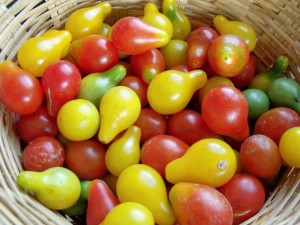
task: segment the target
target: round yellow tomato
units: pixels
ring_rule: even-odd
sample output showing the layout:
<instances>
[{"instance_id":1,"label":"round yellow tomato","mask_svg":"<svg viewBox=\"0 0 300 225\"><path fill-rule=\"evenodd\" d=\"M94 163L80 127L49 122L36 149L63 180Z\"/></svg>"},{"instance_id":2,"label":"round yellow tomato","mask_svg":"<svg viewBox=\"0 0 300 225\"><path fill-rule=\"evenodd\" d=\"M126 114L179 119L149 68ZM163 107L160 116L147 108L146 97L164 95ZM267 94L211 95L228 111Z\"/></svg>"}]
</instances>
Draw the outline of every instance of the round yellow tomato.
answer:
<instances>
[{"instance_id":1,"label":"round yellow tomato","mask_svg":"<svg viewBox=\"0 0 300 225\"><path fill-rule=\"evenodd\" d=\"M284 132L280 139L279 144L279 148L281 156L285 163L289 166L293 166L297 168L300 168L300 127L293 127Z\"/></svg>"},{"instance_id":2,"label":"round yellow tomato","mask_svg":"<svg viewBox=\"0 0 300 225\"><path fill-rule=\"evenodd\" d=\"M236 171L237 164L237 160L234 151L227 143L222 140L214 138L205 138L198 141L192 145L182 157L174 160L168 163L166 167L166 179L171 183L175 184L179 182L183 182L200 183L209 185L216 188L222 186L232 178Z\"/></svg>"},{"instance_id":3,"label":"round yellow tomato","mask_svg":"<svg viewBox=\"0 0 300 225\"><path fill-rule=\"evenodd\" d=\"M148 208L141 204L136 202L124 202L114 207L107 215L104 220L100 225L121 225L125 224L136 225L155 225L153 216L151 212Z\"/></svg>"},{"instance_id":4,"label":"round yellow tomato","mask_svg":"<svg viewBox=\"0 0 300 225\"><path fill-rule=\"evenodd\" d=\"M99 128L100 121L100 117L98 109L94 105L94 104L87 100L81 99L74 99L64 104L60 110L57 117L57 123L59 130L64 137L70 140L75 141L79 141L88 139L94 136L97 132Z\"/></svg>"}]
</instances>

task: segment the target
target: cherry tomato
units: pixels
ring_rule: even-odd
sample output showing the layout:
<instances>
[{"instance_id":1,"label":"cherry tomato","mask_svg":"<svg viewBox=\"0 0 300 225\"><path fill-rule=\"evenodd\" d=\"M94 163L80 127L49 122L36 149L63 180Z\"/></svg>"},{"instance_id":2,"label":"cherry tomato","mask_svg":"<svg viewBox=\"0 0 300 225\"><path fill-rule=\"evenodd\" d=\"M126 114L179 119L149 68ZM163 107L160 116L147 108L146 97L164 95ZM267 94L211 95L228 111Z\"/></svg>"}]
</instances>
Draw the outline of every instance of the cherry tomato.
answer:
<instances>
[{"instance_id":1,"label":"cherry tomato","mask_svg":"<svg viewBox=\"0 0 300 225\"><path fill-rule=\"evenodd\" d=\"M12 111L20 115L24 115L33 113L36 110L42 105L43 97L43 93L41 85L38 79L33 75L22 69L17 65L11 61L5 61L0 64L0 98L7 108Z\"/></svg>"},{"instance_id":2,"label":"cherry tomato","mask_svg":"<svg viewBox=\"0 0 300 225\"><path fill-rule=\"evenodd\" d=\"M208 138L217 138L220 136L219 135L212 131L205 123L200 113L193 110L188 109L184 109L184 110L170 116L168 120L168 126L167 133L181 139L182 140L189 145L193 144L197 141L201 139Z\"/></svg>"},{"instance_id":3,"label":"cherry tomato","mask_svg":"<svg viewBox=\"0 0 300 225\"><path fill-rule=\"evenodd\" d=\"M95 105L89 101L84 99L74 99L69 101L62 106L58 114L57 119L57 123L60 133L66 138L70 140L77 141L85 140L90 138L94 136L97 132L99 128L100 121L100 117L99 112Z\"/></svg>"},{"instance_id":4,"label":"cherry tomato","mask_svg":"<svg viewBox=\"0 0 300 225\"><path fill-rule=\"evenodd\" d=\"M35 171L40 172L50 168L55 167L63 166L65 159L65 150L63 145L57 139L50 136L42 136L36 138L26 146L23 152L22 157L22 162L25 170Z\"/></svg>"},{"instance_id":5,"label":"cherry tomato","mask_svg":"<svg viewBox=\"0 0 300 225\"><path fill-rule=\"evenodd\" d=\"M157 135L147 140L142 146L141 151L141 162L153 168L163 177L165 177L165 168L168 163L173 160L183 156L189 147L187 144L180 139L169 135Z\"/></svg>"},{"instance_id":6,"label":"cherry tomato","mask_svg":"<svg viewBox=\"0 0 300 225\"><path fill-rule=\"evenodd\" d=\"M231 180L222 186L217 189L228 199L233 211L233 224L237 225L243 222L256 214L262 207L265 201L266 196L264 187L260 180L254 176L249 174L236 174Z\"/></svg>"},{"instance_id":7,"label":"cherry tomato","mask_svg":"<svg viewBox=\"0 0 300 225\"><path fill-rule=\"evenodd\" d=\"M264 178L266 179L275 177L279 173L281 166L281 158L278 146L272 139L264 135L256 134L257 135L252 135L245 140L242 144L240 150L240 157L243 169L248 173L260 178Z\"/></svg>"},{"instance_id":8,"label":"cherry tomato","mask_svg":"<svg viewBox=\"0 0 300 225\"><path fill-rule=\"evenodd\" d=\"M59 133L58 126L57 128L56 118L53 117L49 115L46 105L43 105L33 113L32 114L24 115L20 116L19 120L17 121L16 126L17 132L21 139L27 143L28 143L34 139L41 136L49 136L56 137Z\"/></svg>"},{"instance_id":9,"label":"cherry tomato","mask_svg":"<svg viewBox=\"0 0 300 225\"><path fill-rule=\"evenodd\" d=\"M297 167L295 168L300 168L300 156L299 152L300 146L300 127L298 126L296 127L291 128L284 132L280 139L279 144L280 153L284 161L287 165Z\"/></svg>"},{"instance_id":10,"label":"cherry tomato","mask_svg":"<svg viewBox=\"0 0 300 225\"><path fill-rule=\"evenodd\" d=\"M222 194L216 189L208 185L197 183L183 182L179 182L174 185L171 189L169 193L169 198L178 222L179 224L186 225L231 225L233 220L233 212L229 202L223 194Z\"/></svg>"},{"instance_id":11,"label":"cherry tomato","mask_svg":"<svg viewBox=\"0 0 300 225\"><path fill-rule=\"evenodd\" d=\"M249 85L255 74L256 70L257 63L258 61L255 55L251 54L250 53L249 59L245 67L238 75L231 77L230 78L230 79L233 83L235 87L239 88L239 89L247 87Z\"/></svg>"},{"instance_id":12,"label":"cherry tomato","mask_svg":"<svg viewBox=\"0 0 300 225\"><path fill-rule=\"evenodd\" d=\"M165 61L161 51L155 48L152 49L143 53L131 56L130 63L131 68L136 75L140 77L147 84L149 84L151 80L152 80L154 76L164 71L165 69Z\"/></svg>"},{"instance_id":13,"label":"cherry tomato","mask_svg":"<svg viewBox=\"0 0 300 225\"><path fill-rule=\"evenodd\" d=\"M208 127L215 132L219 134L227 136L237 141L242 141L247 138L249 134L248 115L248 105L247 101L245 97L240 90L234 87L226 85L220 85L211 89L207 92L202 100L201 110L203 118Z\"/></svg>"},{"instance_id":14,"label":"cherry tomato","mask_svg":"<svg viewBox=\"0 0 300 225\"><path fill-rule=\"evenodd\" d=\"M187 41L188 45L188 56L187 62L188 60L188 65L195 69L197 68L201 68L207 61L208 55L208 49L211 43L215 38L219 36L217 32L214 28L204 26L196 29L191 33Z\"/></svg>"},{"instance_id":15,"label":"cherry tomato","mask_svg":"<svg viewBox=\"0 0 300 225\"><path fill-rule=\"evenodd\" d=\"M134 90L138 96L141 102L141 107L145 107L146 106L148 102L147 95L147 84L143 82L141 78L136 76L128 75L126 75L121 81L118 85L122 86L126 86Z\"/></svg>"},{"instance_id":16,"label":"cherry tomato","mask_svg":"<svg viewBox=\"0 0 300 225\"><path fill-rule=\"evenodd\" d=\"M87 74L99 72L103 72L109 69L118 63L119 58L119 54L117 50L114 46L113 43L106 38L99 35L90 35L75 41L71 43L69 52L71 56L75 59L75 61L79 68Z\"/></svg>"},{"instance_id":17,"label":"cherry tomato","mask_svg":"<svg viewBox=\"0 0 300 225\"><path fill-rule=\"evenodd\" d=\"M155 111L151 108L145 107L147 108L142 108L140 114L138 118L134 124L140 128L141 130L141 143L143 143L153 136L161 134L166 134L167 130L167 120L165 119L167 118Z\"/></svg>"},{"instance_id":18,"label":"cherry tomato","mask_svg":"<svg viewBox=\"0 0 300 225\"><path fill-rule=\"evenodd\" d=\"M105 164L105 150L101 143L95 140L89 139L88 140L78 141L70 141L66 146L66 167L71 170L82 180L91 180L95 179L100 178L105 174L107 170Z\"/></svg>"},{"instance_id":19,"label":"cherry tomato","mask_svg":"<svg viewBox=\"0 0 300 225\"><path fill-rule=\"evenodd\" d=\"M167 69L168 69L177 65L180 65L187 64L188 45L186 41L177 39L172 39L174 40L170 40L166 45L161 48L160 49L161 52L165 60L165 64Z\"/></svg>"},{"instance_id":20,"label":"cherry tomato","mask_svg":"<svg viewBox=\"0 0 300 225\"><path fill-rule=\"evenodd\" d=\"M76 66L72 63L66 60L60 60L54 62L47 67L44 72L41 81L43 90L45 94L47 100L47 104L49 115L56 117L61 106L68 101L76 97L80 89L81 81L81 76L80 72Z\"/></svg>"},{"instance_id":21,"label":"cherry tomato","mask_svg":"<svg viewBox=\"0 0 300 225\"><path fill-rule=\"evenodd\" d=\"M228 77L232 77L237 75L243 71L248 62L250 53L247 45L245 41L240 37L236 35L228 34L223 34L213 40L208 50L208 62L212 68L218 75Z\"/></svg>"},{"instance_id":22,"label":"cherry tomato","mask_svg":"<svg viewBox=\"0 0 300 225\"><path fill-rule=\"evenodd\" d=\"M285 107L277 107L269 110L261 115L256 121L254 128L254 134L263 134L271 138L277 144L279 144L280 136L281 138L282 134L290 128L297 126L300 126L300 116L293 110L289 108Z\"/></svg>"}]
</instances>

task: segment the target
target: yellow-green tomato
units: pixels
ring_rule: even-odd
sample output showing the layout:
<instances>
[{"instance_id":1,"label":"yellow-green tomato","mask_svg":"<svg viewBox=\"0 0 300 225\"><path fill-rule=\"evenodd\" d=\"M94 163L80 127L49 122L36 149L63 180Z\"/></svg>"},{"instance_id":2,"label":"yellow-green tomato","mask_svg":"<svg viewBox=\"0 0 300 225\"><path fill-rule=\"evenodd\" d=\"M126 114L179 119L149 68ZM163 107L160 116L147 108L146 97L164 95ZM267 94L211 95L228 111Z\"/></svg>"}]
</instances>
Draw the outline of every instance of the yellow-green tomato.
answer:
<instances>
[{"instance_id":1,"label":"yellow-green tomato","mask_svg":"<svg viewBox=\"0 0 300 225\"><path fill-rule=\"evenodd\" d=\"M174 184L180 182L184 182L199 183L206 184L212 187L219 187L223 185L231 179L235 173L237 164L236 157L233 149L224 141L219 139L211 138L205 138L193 144L182 157L174 160L168 163L166 167L166 178L169 182Z\"/></svg>"},{"instance_id":2,"label":"yellow-green tomato","mask_svg":"<svg viewBox=\"0 0 300 225\"><path fill-rule=\"evenodd\" d=\"M132 125L134 126L129 127L126 131L121 137L114 141L110 145L107 150L105 156L105 164L110 173L118 177L122 171L129 166L134 164L138 164L140 161L140 146L141 130L138 126Z\"/></svg>"},{"instance_id":3,"label":"yellow-green tomato","mask_svg":"<svg viewBox=\"0 0 300 225\"><path fill-rule=\"evenodd\" d=\"M99 128L100 119L98 110L93 103L87 100L81 99L74 99L64 104L61 108L58 114L57 119L57 123L59 130L64 137L70 140L75 141L79 141L88 139L94 136L97 132Z\"/></svg>"},{"instance_id":4,"label":"yellow-green tomato","mask_svg":"<svg viewBox=\"0 0 300 225\"><path fill-rule=\"evenodd\" d=\"M103 221L100 225L155 225L154 218L151 212L148 208L141 204L136 202L125 202L116 206L108 213Z\"/></svg>"},{"instance_id":5,"label":"yellow-green tomato","mask_svg":"<svg viewBox=\"0 0 300 225\"><path fill-rule=\"evenodd\" d=\"M167 69L178 65L186 65L187 63L188 46L186 41L177 39L172 39L174 40L171 40L164 46L160 48L160 50L165 60L165 65Z\"/></svg>"},{"instance_id":6,"label":"yellow-green tomato","mask_svg":"<svg viewBox=\"0 0 300 225\"><path fill-rule=\"evenodd\" d=\"M300 127L293 127L284 132L280 139L279 144L279 148L281 156L284 161L288 166L292 166L298 168L300 168Z\"/></svg>"},{"instance_id":7,"label":"yellow-green tomato","mask_svg":"<svg viewBox=\"0 0 300 225\"><path fill-rule=\"evenodd\" d=\"M79 178L70 170L66 168L62 167L53 167L42 172L28 171L23 171L18 175L17 180L17 184L21 187L26 190L32 191L35 195L38 201L50 209L59 210L67 209L77 202L80 196L81 190L81 184Z\"/></svg>"},{"instance_id":8,"label":"yellow-green tomato","mask_svg":"<svg viewBox=\"0 0 300 225\"><path fill-rule=\"evenodd\" d=\"M185 108L188 104L196 91L205 85L207 81L207 76L205 72L201 70L194 70L189 72L185 72L174 70L167 70L163 72L156 75L150 83L148 87L147 92L148 101L151 107L157 112L161 114L167 115L174 114Z\"/></svg>"},{"instance_id":9,"label":"yellow-green tomato","mask_svg":"<svg viewBox=\"0 0 300 225\"><path fill-rule=\"evenodd\" d=\"M164 180L156 170L149 166L144 164L136 164L128 167L120 174L116 184L117 195L121 203L126 202L137 202L147 207L152 213L154 217L156 224L165 225L173 225L175 218L172 208L168 199L167 192Z\"/></svg>"},{"instance_id":10,"label":"yellow-green tomato","mask_svg":"<svg viewBox=\"0 0 300 225\"><path fill-rule=\"evenodd\" d=\"M98 134L99 141L106 144L110 142L121 132L125 130L134 124L138 117L140 113L141 109L141 103L139 98L135 91L129 87L123 86L115 86L107 91L102 98L99 108L100 114L100 121L101 119L100 128Z\"/></svg>"}]
</instances>

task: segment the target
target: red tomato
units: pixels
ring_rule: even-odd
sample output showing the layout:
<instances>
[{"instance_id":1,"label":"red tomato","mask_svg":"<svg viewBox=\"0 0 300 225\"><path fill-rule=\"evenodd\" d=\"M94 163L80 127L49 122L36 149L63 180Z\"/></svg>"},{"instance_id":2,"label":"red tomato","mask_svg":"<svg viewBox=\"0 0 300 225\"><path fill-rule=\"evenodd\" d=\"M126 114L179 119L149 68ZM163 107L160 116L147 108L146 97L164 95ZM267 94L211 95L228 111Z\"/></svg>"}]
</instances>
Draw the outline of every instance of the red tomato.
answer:
<instances>
[{"instance_id":1,"label":"red tomato","mask_svg":"<svg viewBox=\"0 0 300 225\"><path fill-rule=\"evenodd\" d=\"M255 55L250 54L249 59L245 67L242 72L235 76L229 78L234 84L234 86L240 89L243 88L247 87L249 83L250 83L254 76L256 71L257 59Z\"/></svg>"},{"instance_id":2,"label":"red tomato","mask_svg":"<svg viewBox=\"0 0 300 225\"><path fill-rule=\"evenodd\" d=\"M220 136L219 135L212 131L205 123L203 119L201 114L193 110L188 109L184 109L184 110L170 116L168 120L168 124L167 133L178 138L179 138L189 145L193 144L197 141L204 138L217 138Z\"/></svg>"},{"instance_id":3,"label":"red tomato","mask_svg":"<svg viewBox=\"0 0 300 225\"><path fill-rule=\"evenodd\" d=\"M147 140L142 146L141 151L141 162L153 168L158 172L159 172L162 177L165 177L165 168L168 163L173 160L183 156L189 147L187 144L180 139L169 135L157 135Z\"/></svg>"},{"instance_id":4,"label":"red tomato","mask_svg":"<svg viewBox=\"0 0 300 225\"><path fill-rule=\"evenodd\" d=\"M162 54L158 49L155 48L150 50L143 53L131 56L130 63L131 68L134 73L138 76L147 84L149 84L151 80L152 80L154 76L164 71L165 69L165 62L164 58Z\"/></svg>"},{"instance_id":5,"label":"red tomato","mask_svg":"<svg viewBox=\"0 0 300 225\"><path fill-rule=\"evenodd\" d=\"M191 33L187 41L188 45L188 57L187 61L189 66L195 69L198 68L202 67L207 61L208 55L208 49L210 45L215 38L219 36L219 35L215 29L210 27L203 26L196 29Z\"/></svg>"},{"instance_id":6,"label":"red tomato","mask_svg":"<svg viewBox=\"0 0 300 225\"><path fill-rule=\"evenodd\" d=\"M81 74L77 67L72 63L66 60L58 60L49 65L45 70L43 74L41 82L43 90L45 94L47 100L47 104L49 115L56 117L62 105L68 101L76 97L80 89L81 81Z\"/></svg>"},{"instance_id":7,"label":"red tomato","mask_svg":"<svg viewBox=\"0 0 300 225\"><path fill-rule=\"evenodd\" d=\"M189 72L193 70L194 69L189 66L185 64L181 65L176 65L168 69L172 70L176 70L184 72Z\"/></svg>"},{"instance_id":8,"label":"red tomato","mask_svg":"<svg viewBox=\"0 0 300 225\"><path fill-rule=\"evenodd\" d=\"M226 85L220 85L211 89L205 94L201 104L201 110L204 121L210 129L216 133L227 136L237 141L242 141L246 139L249 135L248 114L248 104L246 99L242 92L238 89L234 87Z\"/></svg>"},{"instance_id":9,"label":"red tomato","mask_svg":"<svg viewBox=\"0 0 300 225\"><path fill-rule=\"evenodd\" d=\"M277 107L271 109L264 113L256 120L254 128L254 134L263 134L269 137L277 144L279 144L280 137L281 137L284 132L293 127L300 126L300 116L292 109L285 107Z\"/></svg>"},{"instance_id":10,"label":"red tomato","mask_svg":"<svg viewBox=\"0 0 300 225\"><path fill-rule=\"evenodd\" d=\"M119 55L118 50L114 47L113 43L104 37L97 35L90 35L75 41L71 43L69 51L71 56L75 59L75 61L79 68L87 74L99 72L103 72L109 69L118 63L119 59Z\"/></svg>"},{"instance_id":11,"label":"red tomato","mask_svg":"<svg viewBox=\"0 0 300 225\"><path fill-rule=\"evenodd\" d=\"M141 102L141 107L145 107L146 106L148 102L147 95L147 84L143 82L141 78L136 76L126 75L121 81L118 85L122 86L126 86L134 90L138 96Z\"/></svg>"},{"instance_id":12,"label":"red tomato","mask_svg":"<svg viewBox=\"0 0 300 225\"><path fill-rule=\"evenodd\" d=\"M101 143L95 140L89 139L88 140L78 141L71 141L67 143L66 148L66 167L73 171L81 180L91 180L95 179L100 178L105 174L107 170L105 164L105 150Z\"/></svg>"},{"instance_id":13,"label":"red tomato","mask_svg":"<svg viewBox=\"0 0 300 225\"><path fill-rule=\"evenodd\" d=\"M242 165L243 169L248 173L260 178L266 178L264 179L272 178L278 174L281 167L281 158L278 145L270 138L264 135L257 134L249 137L242 143L240 150L240 158Z\"/></svg>"},{"instance_id":14,"label":"red tomato","mask_svg":"<svg viewBox=\"0 0 300 225\"><path fill-rule=\"evenodd\" d=\"M249 59L250 52L248 47L245 41L240 37L236 35L230 34L223 34L213 40L208 50L208 61L211 67L218 75L226 77L232 77L237 75L243 71Z\"/></svg>"},{"instance_id":15,"label":"red tomato","mask_svg":"<svg viewBox=\"0 0 300 225\"><path fill-rule=\"evenodd\" d=\"M0 99L10 111L14 112L20 115L25 115L33 113L36 110L42 105L43 97L43 93L41 85L38 79L33 75L22 69L17 65L11 61L5 61L0 64Z\"/></svg>"},{"instance_id":16,"label":"red tomato","mask_svg":"<svg viewBox=\"0 0 300 225\"><path fill-rule=\"evenodd\" d=\"M229 202L223 194L216 189L204 184L184 182L179 182L174 185L171 189L169 193L169 198L175 214L177 220L179 224L186 225L231 225L233 220L233 212Z\"/></svg>"},{"instance_id":17,"label":"red tomato","mask_svg":"<svg viewBox=\"0 0 300 225\"><path fill-rule=\"evenodd\" d=\"M134 125L138 126L141 130L141 143L143 143L152 137L161 134L166 134L167 130L167 122L166 118L162 115L158 113L151 108L142 108L139 116Z\"/></svg>"},{"instance_id":18,"label":"red tomato","mask_svg":"<svg viewBox=\"0 0 300 225\"><path fill-rule=\"evenodd\" d=\"M224 185L218 188L218 189L228 200L232 208L233 212L233 225L237 225L248 219L256 214L262 207L265 201L266 196L264 187L260 180L254 176L247 174L236 174L231 180Z\"/></svg>"},{"instance_id":19,"label":"red tomato","mask_svg":"<svg viewBox=\"0 0 300 225\"><path fill-rule=\"evenodd\" d=\"M27 143L38 137L43 136L49 136L56 137L59 133L58 126L57 128L56 118L53 117L49 115L47 110L47 106L43 105L33 113L28 115L23 115L19 117L21 118L17 121L16 126L17 132L21 139Z\"/></svg>"},{"instance_id":20,"label":"red tomato","mask_svg":"<svg viewBox=\"0 0 300 225\"><path fill-rule=\"evenodd\" d=\"M52 167L61 166L64 164L65 158L65 150L63 145L57 139L50 136L42 136L36 138L25 147L22 156L22 162L25 170L28 170L40 172Z\"/></svg>"}]
</instances>

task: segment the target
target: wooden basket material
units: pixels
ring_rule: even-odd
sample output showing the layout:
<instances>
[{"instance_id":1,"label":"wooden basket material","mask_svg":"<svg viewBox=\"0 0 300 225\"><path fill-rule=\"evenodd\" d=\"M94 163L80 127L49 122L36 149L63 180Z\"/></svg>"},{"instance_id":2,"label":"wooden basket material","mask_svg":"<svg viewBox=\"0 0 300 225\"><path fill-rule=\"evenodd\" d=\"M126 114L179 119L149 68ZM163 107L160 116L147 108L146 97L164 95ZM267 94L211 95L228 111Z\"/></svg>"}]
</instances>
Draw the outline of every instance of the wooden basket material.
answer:
<instances>
[{"instance_id":1,"label":"wooden basket material","mask_svg":"<svg viewBox=\"0 0 300 225\"><path fill-rule=\"evenodd\" d=\"M191 19L194 28L204 23L211 25L214 15L221 14L232 20L242 20L252 25L257 32L258 40L254 53L259 59L258 71L263 71L270 67L276 57L282 54L286 55L290 61L289 69L286 75L300 82L300 45L299 40L300 22L299 18L300 12L300 4L298 0L251 0L247 1L243 0L177 0L179 8ZM14 116L0 101L0 114L1 118L0 127L0 224L71 224L75 222L56 212L48 209L36 201L34 197L19 189L15 181L18 174L23 168L20 161L21 151L19 139L14 132L13 123ZM29 38L42 33L47 30L61 28L72 11L93 4L97 1L87 0L21 0L17 1L7 0L0 0L0 61L7 60L12 60L16 62L16 56L19 45ZM268 199L260 212L242 224L271 224L282 225L300 224L300 217L299 213L300 207L300 169L289 168L283 176L274 191ZM129 15L138 16L143 15L143 7L148 1L126 0L114 1L109 1L114 9L105 22L112 24L120 18ZM161 7L162 0L151 1Z\"/></svg>"}]
</instances>

